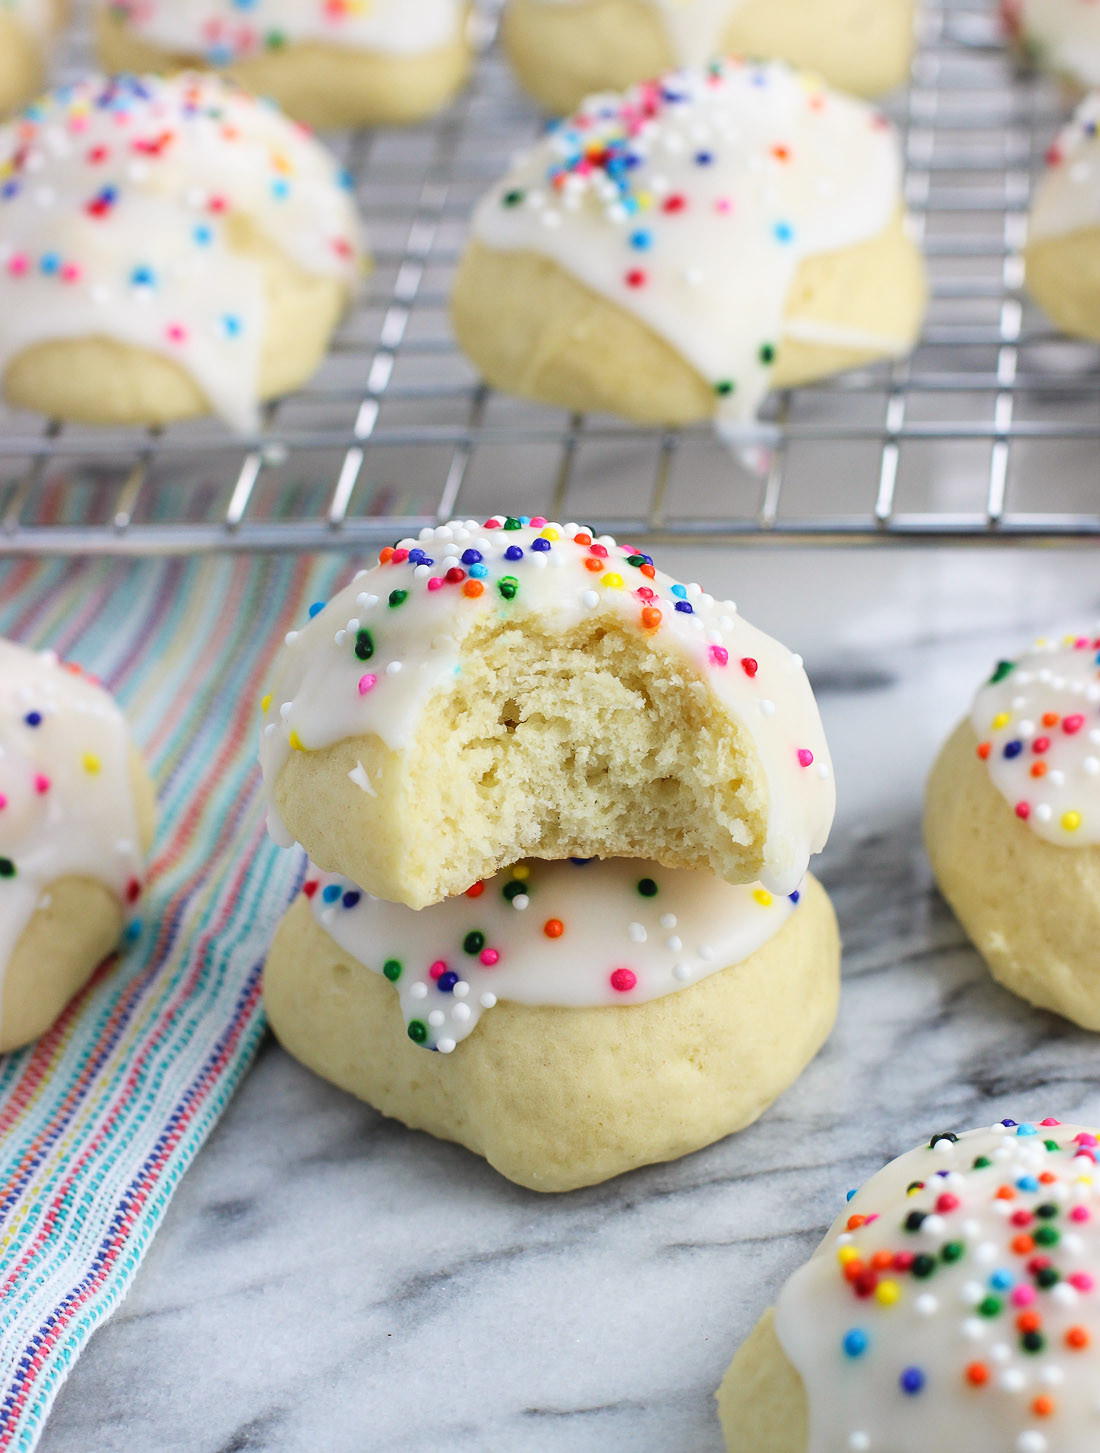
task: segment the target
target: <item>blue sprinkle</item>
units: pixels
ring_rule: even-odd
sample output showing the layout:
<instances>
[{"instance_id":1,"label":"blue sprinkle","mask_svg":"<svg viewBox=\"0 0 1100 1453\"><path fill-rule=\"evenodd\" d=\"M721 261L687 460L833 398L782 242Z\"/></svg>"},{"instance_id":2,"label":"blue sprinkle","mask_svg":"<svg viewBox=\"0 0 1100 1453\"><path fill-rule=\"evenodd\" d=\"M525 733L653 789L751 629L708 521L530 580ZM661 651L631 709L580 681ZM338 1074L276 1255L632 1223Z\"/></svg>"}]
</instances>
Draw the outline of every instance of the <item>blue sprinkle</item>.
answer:
<instances>
[{"instance_id":1,"label":"blue sprinkle","mask_svg":"<svg viewBox=\"0 0 1100 1453\"><path fill-rule=\"evenodd\" d=\"M452 971L447 971L441 975L437 981L437 987L441 993L452 993L459 980L458 974Z\"/></svg>"},{"instance_id":2,"label":"blue sprinkle","mask_svg":"<svg viewBox=\"0 0 1100 1453\"><path fill-rule=\"evenodd\" d=\"M686 587L681 584L673 584L671 587L671 593L676 596L682 599L686 598L687 594Z\"/></svg>"},{"instance_id":3,"label":"blue sprinkle","mask_svg":"<svg viewBox=\"0 0 1100 1453\"><path fill-rule=\"evenodd\" d=\"M324 609L325 603L326 602L320 601L312 603L309 607L309 616L311 620L313 618Z\"/></svg>"},{"instance_id":4,"label":"blue sprinkle","mask_svg":"<svg viewBox=\"0 0 1100 1453\"><path fill-rule=\"evenodd\" d=\"M243 330L243 322L238 316L231 314L225 314L222 318L222 325L227 337L232 338L239 337Z\"/></svg>"},{"instance_id":5,"label":"blue sprinkle","mask_svg":"<svg viewBox=\"0 0 1100 1453\"><path fill-rule=\"evenodd\" d=\"M144 265L133 268L130 277L130 282L135 287L155 287L157 282L157 275L151 267Z\"/></svg>"},{"instance_id":6,"label":"blue sprinkle","mask_svg":"<svg viewBox=\"0 0 1100 1453\"><path fill-rule=\"evenodd\" d=\"M990 1276L989 1280L990 1284L994 1289L1003 1291L1011 1288L1015 1283L1011 1272L1006 1269L999 1269Z\"/></svg>"},{"instance_id":7,"label":"blue sprinkle","mask_svg":"<svg viewBox=\"0 0 1100 1453\"><path fill-rule=\"evenodd\" d=\"M864 1330L857 1328L848 1331L843 1338L843 1349L846 1355L851 1358L858 1358L864 1354L869 1344L869 1338Z\"/></svg>"},{"instance_id":8,"label":"blue sprinkle","mask_svg":"<svg viewBox=\"0 0 1100 1453\"><path fill-rule=\"evenodd\" d=\"M361 896L359 890L349 890L344 893L342 897L342 901L344 909L352 909L360 902Z\"/></svg>"},{"instance_id":9,"label":"blue sprinkle","mask_svg":"<svg viewBox=\"0 0 1100 1453\"><path fill-rule=\"evenodd\" d=\"M336 902L341 896L341 890L339 886L334 884L330 884L325 886L322 892L322 897L325 902L330 904Z\"/></svg>"},{"instance_id":10,"label":"blue sprinkle","mask_svg":"<svg viewBox=\"0 0 1100 1453\"><path fill-rule=\"evenodd\" d=\"M852 1188L846 1194L846 1201L849 1202L858 1194L858 1188Z\"/></svg>"},{"instance_id":11,"label":"blue sprinkle","mask_svg":"<svg viewBox=\"0 0 1100 1453\"><path fill-rule=\"evenodd\" d=\"M486 577L489 573L488 567L483 564L475 564L470 566L469 573L472 578L480 579Z\"/></svg>"},{"instance_id":12,"label":"blue sprinkle","mask_svg":"<svg viewBox=\"0 0 1100 1453\"><path fill-rule=\"evenodd\" d=\"M1004 757L1011 759L1019 755L1023 749L1023 743L1017 739L1004 744L1003 753Z\"/></svg>"},{"instance_id":13,"label":"blue sprinkle","mask_svg":"<svg viewBox=\"0 0 1100 1453\"><path fill-rule=\"evenodd\" d=\"M696 164L700 166L706 166L712 164L714 158L711 152L703 150L696 153L694 159Z\"/></svg>"},{"instance_id":14,"label":"blue sprinkle","mask_svg":"<svg viewBox=\"0 0 1100 1453\"><path fill-rule=\"evenodd\" d=\"M36 728L41 725L43 718L41 713L37 711L31 711L25 715L24 720L26 725Z\"/></svg>"},{"instance_id":15,"label":"blue sprinkle","mask_svg":"<svg viewBox=\"0 0 1100 1453\"><path fill-rule=\"evenodd\" d=\"M576 857L572 857L568 860L576 866L584 866L595 860L592 858Z\"/></svg>"},{"instance_id":16,"label":"blue sprinkle","mask_svg":"<svg viewBox=\"0 0 1100 1453\"><path fill-rule=\"evenodd\" d=\"M693 614L693 609L690 603L685 600L678 600L675 607L676 611L687 614Z\"/></svg>"},{"instance_id":17,"label":"blue sprinkle","mask_svg":"<svg viewBox=\"0 0 1100 1453\"><path fill-rule=\"evenodd\" d=\"M509 561L514 562L523 558L523 548L513 545L507 548L505 552L504 558Z\"/></svg>"},{"instance_id":18,"label":"blue sprinkle","mask_svg":"<svg viewBox=\"0 0 1100 1453\"><path fill-rule=\"evenodd\" d=\"M271 185L271 191L273 196L278 200L284 200L290 193L290 184L285 180L280 178L273 181Z\"/></svg>"},{"instance_id":19,"label":"blue sprinkle","mask_svg":"<svg viewBox=\"0 0 1100 1453\"><path fill-rule=\"evenodd\" d=\"M551 550L551 545L550 541L540 537L533 541L530 548L535 551L544 552Z\"/></svg>"},{"instance_id":20,"label":"blue sprinkle","mask_svg":"<svg viewBox=\"0 0 1100 1453\"><path fill-rule=\"evenodd\" d=\"M408 552L408 562L414 566L426 562L425 552L419 548L414 548Z\"/></svg>"},{"instance_id":21,"label":"blue sprinkle","mask_svg":"<svg viewBox=\"0 0 1100 1453\"><path fill-rule=\"evenodd\" d=\"M142 928L142 921L138 918L134 918L128 923L124 931L124 941L128 944L132 944L141 936Z\"/></svg>"},{"instance_id":22,"label":"blue sprinkle","mask_svg":"<svg viewBox=\"0 0 1100 1453\"><path fill-rule=\"evenodd\" d=\"M1018 1123L1011 1119L1003 1119L1000 1123L1006 1128L1014 1128Z\"/></svg>"},{"instance_id":23,"label":"blue sprinkle","mask_svg":"<svg viewBox=\"0 0 1100 1453\"><path fill-rule=\"evenodd\" d=\"M788 895L790 901L796 905L799 903L801 894L799 890L796 890Z\"/></svg>"},{"instance_id":24,"label":"blue sprinkle","mask_svg":"<svg viewBox=\"0 0 1100 1453\"><path fill-rule=\"evenodd\" d=\"M469 548L464 551L461 557L461 562L467 566L481 563L483 558L481 553L475 549Z\"/></svg>"},{"instance_id":25,"label":"blue sprinkle","mask_svg":"<svg viewBox=\"0 0 1100 1453\"><path fill-rule=\"evenodd\" d=\"M1039 1187L1039 1182L1035 1177L1029 1176L1022 1176L1015 1183L1018 1189L1030 1192L1038 1191Z\"/></svg>"},{"instance_id":26,"label":"blue sprinkle","mask_svg":"<svg viewBox=\"0 0 1100 1453\"><path fill-rule=\"evenodd\" d=\"M639 229L632 233L629 240L631 247L637 250L647 250L653 245L653 238L652 233L645 229Z\"/></svg>"},{"instance_id":27,"label":"blue sprinkle","mask_svg":"<svg viewBox=\"0 0 1100 1453\"><path fill-rule=\"evenodd\" d=\"M48 276L55 275L60 271L61 265L61 259L59 255L51 252L43 255L40 261L40 269L42 273Z\"/></svg>"},{"instance_id":28,"label":"blue sprinkle","mask_svg":"<svg viewBox=\"0 0 1100 1453\"><path fill-rule=\"evenodd\" d=\"M899 1379L899 1384L903 1392L911 1396L918 1394L922 1391L925 1385L925 1375L922 1370L916 1367L909 1367L904 1370Z\"/></svg>"},{"instance_id":29,"label":"blue sprinkle","mask_svg":"<svg viewBox=\"0 0 1100 1453\"><path fill-rule=\"evenodd\" d=\"M203 222L194 227L193 232L193 238L196 244L200 246L207 246L211 245L214 239L214 233L212 228Z\"/></svg>"},{"instance_id":30,"label":"blue sprinkle","mask_svg":"<svg viewBox=\"0 0 1100 1453\"><path fill-rule=\"evenodd\" d=\"M1018 1125L1016 1132L1017 1136L1035 1136L1037 1133L1036 1127L1032 1124L1027 1122L1023 1122Z\"/></svg>"},{"instance_id":31,"label":"blue sprinkle","mask_svg":"<svg viewBox=\"0 0 1100 1453\"><path fill-rule=\"evenodd\" d=\"M793 240L794 234L794 229L788 222L780 222L774 225L773 232L775 237L779 242L784 244L789 243Z\"/></svg>"}]
</instances>

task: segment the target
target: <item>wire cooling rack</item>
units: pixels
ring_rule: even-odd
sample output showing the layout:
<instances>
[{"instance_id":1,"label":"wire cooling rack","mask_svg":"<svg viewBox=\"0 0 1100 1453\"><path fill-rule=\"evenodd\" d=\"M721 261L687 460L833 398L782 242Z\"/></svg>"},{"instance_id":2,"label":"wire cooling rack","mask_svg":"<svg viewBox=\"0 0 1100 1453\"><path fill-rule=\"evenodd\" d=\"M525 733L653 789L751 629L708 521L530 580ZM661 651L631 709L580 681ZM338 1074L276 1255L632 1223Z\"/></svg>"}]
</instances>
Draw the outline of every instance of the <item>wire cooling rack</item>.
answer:
<instances>
[{"instance_id":1,"label":"wire cooling rack","mask_svg":"<svg viewBox=\"0 0 1100 1453\"><path fill-rule=\"evenodd\" d=\"M38 553L152 553L363 546L389 541L445 517L509 510L575 518L643 542L1073 542L1100 538L1100 349L1059 337L1022 294L1020 257L1031 185L1070 101L1050 82L1017 74L999 42L993 6L972 0L926 0L910 86L886 107L900 128L906 162L906 198L928 258L933 293L923 336L912 358L773 397L747 448L731 454L707 428L648 432L602 417L569 416L484 389L451 340L445 305L471 205L540 125L493 48L486 48L471 89L444 115L423 127L338 138L371 231L376 268L369 289L342 329L324 368L306 390L268 408L260 437L241 442L212 420L150 432L85 429L0 411L0 551ZM77 68L88 55L78 35L65 62Z\"/></svg>"}]
</instances>

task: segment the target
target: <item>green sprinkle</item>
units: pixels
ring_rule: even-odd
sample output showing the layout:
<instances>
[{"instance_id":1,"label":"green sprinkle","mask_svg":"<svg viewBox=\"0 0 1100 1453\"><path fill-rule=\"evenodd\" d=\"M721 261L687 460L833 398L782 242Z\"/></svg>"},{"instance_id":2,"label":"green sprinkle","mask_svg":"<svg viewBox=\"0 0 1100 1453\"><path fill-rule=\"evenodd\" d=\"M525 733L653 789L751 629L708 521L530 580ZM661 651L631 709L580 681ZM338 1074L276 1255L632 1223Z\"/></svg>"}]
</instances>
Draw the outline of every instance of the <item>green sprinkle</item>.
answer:
<instances>
[{"instance_id":1,"label":"green sprinkle","mask_svg":"<svg viewBox=\"0 0 1100 1453\"><path fill-rule=\"evenodd\" d=\"M386 978L392 982L396 982L401 976L403 967L400 961L393 959L389 959L384 964L383 969L383 973Z\"/></svg>"},{"instance_id":2,"label":"green sprinkle","mask_svg":"<svg viewBox=\"0 0 1100 1453\"><path fill-rule=\"evenodd\" d=\"M506 901L510 902L517 897L526 892L526 885L518 880L512 880L503 887L502 895Z\"/></svg>"},{"instance_id":3,"label":"green sprinkle","mask_svg":"<svg viewBox=\"0 0 1100 1453\"><path fill-rule=\"evenodd\" d=\"M720 397L727 397L733 394L735 390L735 383L731 380L720 380L714 384L714 392Z\"/></svg>"},{"instance_id":4,"label":"green sprinkle","mask_svg":"<svg viewBox=\"0 0 1100 1453\"><path fill-rule=\"evenodd\" d=\"M915 1256L910 1268L912 1275L920 1279L924 1279L932 1275L936 1269L936 1262L934 1257L924 1253Z\"/></svg>"},{"instance_id":5,"label":"green sprinkle","mask_svg":"<svg viewBox=\"0 0 1100 1453\"><path fill-rule=\"evenodd\" d=\"M521 523L516 517L507 517L503 528L507 531L514 531L522 528Z\"/></svg>"},{"instance_id":6,"label":"green sprinkle","mask_svg":"<svg viewBox=\"0 0 1100 1453\"><path fill-rule=\"evenodd\" d=\"M987 1318L992 1318L1000 1315L1003 1309L1001 1300L995 1296L989 1295L984 1298L978 1305L977 1309L980 1315Z\"/></svg>"},{"instance_id":7,"label":"green sprinkle","mask_svg":"<svg viewBox=\"0 0 1100 1453\"><path fill-rule=\"evenodd\" d=\"M1059 1208L1056 1204L1050 1203L1045 1203L1035 1208L1035 1215L1045 1220L1051 1219L1057 1217L1059 1213Z\"/></svg>"},{"instance_id":8,"label":"green sprinkle","mask_svg":"<svg viewBox=\"0 0 1100 1453\"><path fill-rule=\"evenodd\" d=\"M409 1022L407 1030L408 1036L414 1043L423 1044L427 1041L428 1031L427 1025L422 1021L418 1020L413 1020Z\"/></svg>"},{"instance_id":9,"label":"green sprinkle","mask_svg":"<svg viewBox=\"0 0 1100 1453\"><path fill-rule=\"evenodd\" d=\"M1060 1240L1060 1233L1056 1227L1049 1225L1043 1225L1036 1229L1034 1236L1036 1243L1046 1246L1055 1246Z\"/></svg>"},{"instance_id":10,"label":"green sprinkle","mask_svg":"<svg viewBox=\"0 0 1100 1453\"><path fill-rule=\"evenodd\" d=\"M658 892L658 884L651 878L646 877L638 881L637 886L637 890L640 895L648 898L655 897Z\"/></svg>"},{"instance_id":11,"label":"green sprinkle","mask_svg":"<svg viewBox=\"0 0 1100 1453\"><path fill-rule=\"evenodd\" d=\"M392 608L398 607L404 603L408 596L408 592L402 589L398 589L391 592L388 599L389 606Z\"/></svg>"},{"instance_id":12,"label":"green sprinkle","mask_svg":"<svg viewBox=\"0 0 1100 1453\"><path fill-rule=\"evenodd\" d=\"M956 1262L962 1258L965 1249L963 1243L959 1242L948 1242L941 1249L941 1256L944 1261L948 1263L952 1263Z\"/></svg>"},{"instance_id":13,"label":"green sprinkle","mask_svg":"<svg viewBox=\"0 0 1100 1453\"><path fill-rule=\"evenodd\" d=\"M505 576L500 579L498 583L498 590L500 594L504 599L511 600L515 598L519 590L519 581L513 576Z\"/></svg>"},{"instance_id":14,"label":"green sprinkle","mask_svg":"<svg viewBox=\"0 0 1100 1453\"><path fill-rule=\"evenodd\" d=\"M1044 1141L1044 1145L1047 1150L1051 1152L1058 1152L1061 1148L1056 1141L1048 1139Z\"/></svg>"},{"instance_id":15,"label":"green sprinkle","mask_svg":"<svg viewBox=\"0 0 1100 1453\"><path fill-rule=\"evenodd\" d=\"M1052 1267L1042 1267L1035 1275L1036 1282L1043 1290L1048 1290L1057 1284L1061 1279L1060 1274L1056 1268Z\"/></svg>"},{"instance_id":16,"label":"green sprinkle","mask_svg":"<svg viewBox=\"0 0 1100 1453\"><path fill-rule=\"evenodd\" d=\"M994 684L998 683L1004 679L1015 669L1016 662L1007 660L1001 660L997 664L988 684Z\"/></svg>"},{"instance_id":17,"label":"green sprinkle","mask_svg":"<svg viewBox=\"0 0 1100 1453\"><path fill-rule=\"evenodd\" d=\"M14 863L10 858L4 857L0 857L0 878L13 878L16 874L16 867Z\"/></svg>"},{"instance_id":18,"label":"green sprinkle","mask_svg":"<svg viewBox=\"0 0 1100 1453\"><path fill-rule=\"evenodd\" d=\"M635 568L639 568L643 565L649 563L644 555L632 555L627 558L627 563Z\"/></svg>"},{"instance_id":19,"label":"green sprinkle","mask_svg":"<svg viewBox=\"0 0 1100 1453\"><path fill-rule=\"evenodd\" d=\"M760 362L765 366L769 366L774 363L776 355L776 350L773 344L762 344L758 354Z\"/></svg>"},{"instance_id":20,"label":"green sprinkle","mask_svg":"<svg viewBox=\"0 0 1100 1453\"><path fill-rule=\"evenodd\" d=\"M272 31L267 34L265 38L265 44L268 49L277 50L283 48L286 43L286 36L283 32L277 31Z\"/></svg>"},{"instance_id":21,"label":"green sprinkle","mask_svg":"<svg viewBox=\"0 0 1100 1453\"><path fill-rule=\"evenodd\" d=\"M991 1167L992 1161L984 1156L977 1156L973 1163L973 1169L977 1170Z\"/></svg>"},{"instance_id":22,"label":"green sprinkle","mask_svg":"<svg viewBox=\"0 0 1100 1453\"><path fill-rule=\"evenodd\" d=\"M505 207L514 207L519 205L525 200L526 192L521 189L514 189L504 194L502 200Z\"/></svg>"},{"instance_id":23,"label":"green sprinkle","mask_svg":"<svg viewBox=\"0 0 1100 1453\"><path fill-rule=\"evenodd\" d=\"M374 653L374 643L370 632L364 629L357 631L355 647L355 655L361 661L367 661L371 659Z\"/></svg>"},{"instance_id":24,"label":"green sprinkle","mask_svg":"<svg viewBox=\"0 0 1100 1453\"><path fill-rule=\"evenodd\" d=\"M1021 1345L1025 1351L1032 1354L1036 1354L1043 1350L1045 1344L1045 1340L1042 1334L1037 1331L1029 1331L1021 1337Z\"/></svg>"},{"instance_id":25,"label":"green sprinkle","mask_svg":"<svg viewBox=\"0 0 1100 1453\"><path fill-rule=\"evenodd\" d=\"M464 939L463 944L464 951L468 954L473 955L479 954L485 946L486 940L484 933L474 930L467 934Z\"/></svg>"}]
</instances>

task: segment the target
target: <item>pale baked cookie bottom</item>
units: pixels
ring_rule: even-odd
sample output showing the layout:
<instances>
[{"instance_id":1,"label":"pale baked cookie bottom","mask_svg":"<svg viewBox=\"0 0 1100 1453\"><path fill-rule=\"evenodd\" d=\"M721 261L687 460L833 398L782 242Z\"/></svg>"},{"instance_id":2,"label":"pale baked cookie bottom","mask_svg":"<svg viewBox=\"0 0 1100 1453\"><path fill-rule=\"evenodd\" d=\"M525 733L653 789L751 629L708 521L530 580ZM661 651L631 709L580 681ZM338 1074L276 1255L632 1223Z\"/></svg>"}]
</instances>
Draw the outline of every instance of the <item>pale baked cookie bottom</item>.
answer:
<instances>
[{"instance_id":1,"label":"pale baked cookie bottom","mask_svg":"<svg viewBox=\"0 0 1100 1453\"><path fill-rule=\"evenodd\" d=\"M1041 838L1021 820L991 780L986 766L977 756L978 739L968 719L963 721L945 744L932 770L926 796L925 839L937 883L996 979L1032 1004L1055 1011L1088 1029L1100 1029L1100 964L1096 955L1100 936L1100 846L1063 847Z\"/></svg>"},{"instance_id":2,"label":"pale baked cookie bottom","mask_svg":"<svg viewBox=\"0 0 1100 1453\"><path fill-rule=\"evenodd\" d=\"M30 1042L45 1032L118 942L124 923L124 909L112 891L93 879L73 876L56 881L44 890L43 901L20 936L7 967L0 966L0 1054ZM131 750L131 778L140 838L145 856L151 850L155 825L155 790L144 763L137 751Z\"/></svg>"},{"instance_id":3,"label":"pale baked cookie bottom","mask_svg":"<svg viewBox=\"0 0 1100 1453\"><path fill-rule=\"evenodd\" d=\"M806 1453L808 1445L808 1408L803 1382L783 1350L775 1331L773 1310L767 1310L735 1356L717 1392L718 1410L728 1453Z\"/></svg>"},{"instance_id":4,"label":"pale baked cookie bottom","mask_svg":"<svg viewBox=\"0 0 1100 1453\"><path fill-rule=\"evenodd\" d=\"M1025 279L1028 292L1055 324L1066 333L1094 341L1100 341L1100 227L1079 230L1062 236L1044 238L1030 242L1025 250Z\"/></svg>"},{"instance_id":5,"label":"pale baked cookie bottom","mask_svg":"<svg viewBox=\"0 0 1100 1453\"><path fill-rule=\"evenodd\" d=\"M619 90L667 71L677 63L659 14L644 0L590 0L587 4L558 5L529 0L510 0L503 21L503 43L521 84L546 109L558 115L574 110L587 95L600 90ZM718 49L724 53L784 59L811 71L839 90L871 96L893 89L906 79L914 45L914 0L744 0L729 20Z\"/></svg>"},{"instance_id":6,"label":"pale baked cookie bottom","mask_svg":"<svg viewBox=\"0 0 1100 1453\"><path fill-rule=\"evenodd\" d=\"M42 88L45 78L45 63L39 44L17 17L3 13L0 17L0 117L18 109L31 100Z\"/></svg>"},{"instance_id":7,"label":"pale baked cookie bottom","mask_svg":"<svg viewBox=\"0 0 1100 1453\"><path fill-rule=\"evenodd\" d=\"M289 115L318 130L416 121L433 115L455 96L467 79L472 59L464 25L450 45L418 55L409 56L360 51L314 43L297 43L241 61L225 71L252 93L273 98ZM203 67L202 57L172 54L150 45L133 34L119 15L101 7L96 16L96 42L101 65L111 72L160 73Z\"/></svg>"},{"instance_id":8,"label":"pale baked cookie bottom","mask_svg":"<svg viewBox=\"0 0 1100 1453\"><path fill-rule=\"evenodd\" d=\"M3 375L3 396L10 405L29 409L55 418L96 425L164 425L213 412L212 404L192 375L167 355L101 336L54 339L33 345L12 358ZM241 217L232 220L235 250L258 260L263 269L267 299L266 325L260 361L259 398L264 401L299 389L319 367L349 299L347 287L336 279L307 274Z\"/></svg>"},{"instance_id":9,"label":"pale baked cookie bottom","mask_svg":"<svg viewBox=\"0 0 1100 1453\"><path fill-rule=\"evenodd\" d=\"M839 942L833 906L817 881L807 877L801 904L771 941L747 959L666 997L635 1005L577 1009L532 1007L502 1001L485 1013L475 1030L448 1055L429 1052L409 1041L395 988L382 975L352 960L318 924L304 896L292 905L275 935L265 970L265 1004L273 1029L287 1050L317 1073L406 1125L464 1145L518 1184L540 1191L561 1191L598 1183L641 1165L679 1158L750 1124L797 1077L827 1037L835 1018L839 985Z\"/></svg>"},{"instance_id":10,"label":"pale baked cookie bottom","mask_svg":"<svg viewBox=\"0 0 1100 1453\"><path fill-rule=\"evenodd\" d=\"M500 390L577 412L610 412L642 424L676 426L713 419L719 401L714 389L678 351L625 308L589 289L556 263L535 253L498 251L473 240L463 255L454 285L450 312L459 343L489 384ZM918 337L928 291L923 261L900 216L878 237L843 250L809 257L800 265L785 305L784 326L794 329L799 322L892 340L895 348L835 347L781 335L771 382L774 389L796 386L906 350Z\"/></svg>"}]
</instances>

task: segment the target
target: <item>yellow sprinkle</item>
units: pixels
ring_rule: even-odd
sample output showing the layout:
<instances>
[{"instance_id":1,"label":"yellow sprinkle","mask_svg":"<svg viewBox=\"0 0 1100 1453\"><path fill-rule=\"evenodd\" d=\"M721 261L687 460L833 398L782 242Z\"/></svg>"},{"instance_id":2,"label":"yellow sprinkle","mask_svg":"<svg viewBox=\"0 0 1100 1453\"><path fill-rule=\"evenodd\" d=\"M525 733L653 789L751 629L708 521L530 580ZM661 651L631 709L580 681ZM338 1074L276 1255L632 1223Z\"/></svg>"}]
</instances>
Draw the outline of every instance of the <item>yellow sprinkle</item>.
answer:
<instances>
[{"instance_id":1,"label":"yellow sprinkle","mask_svg":"<svg viewBox=\"0 0 1100 1453\"><path fill-rule=\"evenodd\" d=\"M85 770L89 773L94 775L99 773L101 769L101 764L100 759L91 753L85 753L82 759Z\"/></svg>"},{"instance_id":2,"label":"yellow sprinkle","mask_svg":"<svg viewBox=\"0 0 1100 1453\"><path fill-rule=\"evenodd\" d=\"M601 582L605 587L616 588L621 588L623 585L623 578L618 573L613 572L601 575Z\"/></svg>"},{"instance_id":3,"label":"yellow sprinkle","mask_svg":"<svg viewBox=\"0 0 1100 1453\"><path fill-rule=\"evenodd\" d=\"M892 1306L900 1300L901 1294L901 1287L895 1280L882 1280L875 1289L875 1299L884 1306Z\"/></svg>"},{"instance_id":4,"label":"yellow sprinkle","mask_svg":"<svg viewBox=\"0 0 1100 1453\"><path fill-rule=\"evenodd\" d=\"M839 1248L837 1252L837 1260L841 1265L845 1265L854 1260L859 1260L859 1253L852 1245L846 1245Z\"/></svg>"},{"instance_id":5,"label":"yellow sprinkle","mask_svg":"<svg viewBox=\"0 0 1100 1453\"><path fill-rule=\"evenodd\" d=\"M1061 819L1061 825L1065 831L1072 832L1078 829L1081 824L1081 814L1075 811L1071 810L1064 813Z\"/></svg>"},{"instance_id":6,"label":"yellow sprinkle","mask_svg":"<svg viewBox=\"0 0 1100 1453\"><path fill-rule=\"evenodd\" d=\"M526 881L530 876L531 868L523 863L512 868L512 877L519 881Z\"/></svg>"},{"instance_id":7,"label":"yellow sprinkle","mask_svg":"<svg viewBox=\"0 0 1100 1453\"><path fill-rule=\"evenodd\" d=\"M289 744L292 750L303 751L307 750L300 738L298 734L295 730L291 730L289 734Z\"/></svg>"},{"instance_id":8,"label":"yellow sprinkle","mask_svg":"<svg viewBox=\"0 0 1100 1453\"><path fill-rule=\"evenodd\" d=\"M636 198L639 208L643 210L647 210L653 206L653 198L651 194L643 192L639 192Z\"/></svg>"},{"instance_id":9,"label":"yellow sprinkle","mask_svg":"<svg viewBox=\"0 0 1100 1453\"><path fill-rule=\"evenodd\" d=\"M270 707L272 699L272 694L267 692L261 699L260 704L261 712L266 714Z\"/></svg>"},{"instance_id":10,"label":"yellow sprinkle","mask_svg":"<svg viewBox=\"0 0 1100 1453\"><path fill-rule=\"evenodd\" d=\"M923 1188L923 1186L917 1183L915 1183L908 1187L906 1191L907 1196L917 1195Z\"/></svg>"},{"instance_id":11,"label":"yellow sprinkle","mask_svg":"<svg viewBox=\"0 0 1100 1453\"><path fill-rule=\"evenodd\" d=\"M772 905L772 895L766 890L759 888L754 891L754 898L756 902L762 906L766 907Z\"/></svg>"},{"instance_id":12,"label":"yellow sprinkle","mask_svg":"<svg viewBox=\"0 0 1100 1453\"><path fill-rule=\"evenodd\" d=\"M1010 714L1005 712L1001 712L994 717L992 723L992 729L997 730L1007 725L1010 720Z\"/></svg>"},{"instance_id":13,"label":"yellow sprinkle","mask_svg":"<svg viewBox=\"0 0 1100 1453\"><path fill-rule=\"evenodd\" d=\"M542 530L541 537L550 541L556 541L560 539L560 535L558 531L552 527L548 526Z\"/></svg>"}]
</instances>

